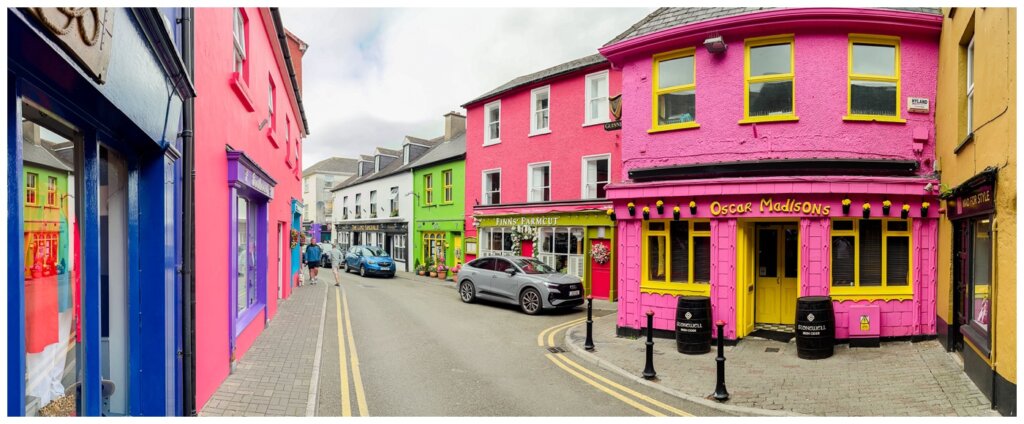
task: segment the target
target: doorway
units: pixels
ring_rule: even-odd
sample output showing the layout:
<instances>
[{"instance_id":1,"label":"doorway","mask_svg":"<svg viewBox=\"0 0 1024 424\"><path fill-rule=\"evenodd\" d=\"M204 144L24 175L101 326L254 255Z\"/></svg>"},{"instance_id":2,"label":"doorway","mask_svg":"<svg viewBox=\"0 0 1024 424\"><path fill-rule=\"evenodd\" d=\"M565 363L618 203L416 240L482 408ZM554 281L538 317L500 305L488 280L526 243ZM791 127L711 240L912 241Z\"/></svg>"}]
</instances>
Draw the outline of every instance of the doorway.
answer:
<instances>
[{"instance_id":1,"label":"doorway","mask_svg":"<svg viewBox=\"0 0 1024 424\"><path fill-rule=\"evenodd\" d=\"M791 325L795 323L796 301L798 296L799 242L799 232L797 224L782 223L778 224L756 224L755 245L755 323L760 324L774 324Z\"/></svg>"}]
</instances>

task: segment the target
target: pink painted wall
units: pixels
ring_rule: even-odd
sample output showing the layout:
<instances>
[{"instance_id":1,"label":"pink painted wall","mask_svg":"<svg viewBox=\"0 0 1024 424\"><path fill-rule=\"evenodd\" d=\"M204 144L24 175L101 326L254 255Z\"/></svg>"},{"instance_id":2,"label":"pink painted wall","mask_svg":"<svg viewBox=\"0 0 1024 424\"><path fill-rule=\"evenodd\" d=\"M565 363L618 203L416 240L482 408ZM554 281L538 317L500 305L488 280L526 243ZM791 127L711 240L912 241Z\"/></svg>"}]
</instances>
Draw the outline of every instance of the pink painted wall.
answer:
<instances>
[{"instance_id":1,"label":"pink painted wall","mask_svg":"<svg viewBox=\"0 0 1024 424\"><path fill-rule=\"evenodd\" d=\"M229 332L229 258L231 246L229 242L229 211L230 193L227 181L226 145L242 151L252 159L275 180L274 197L269 203L267 295L267 311L272 320L277 310L277 255L281 254L285 273L290 271L290 252L280 252L283 245L277 234L277 225L283 222L287 238L291 220L290 199L300 199L299 164L294 163L294 150L301 141L299 112L291 103L292 94L274 50L279 44L268 14L258 8L246 8L249 28L248 45L249 76L246 88L256 111L250 113L232 85L232 8L197 8L195 19L196 36L195 83L199 95L196 99L196 285L196 345L197 405L201 409L230 371ZM236 359L240 359L264 328L265 315L261 312L237 338ZM272 78L276 87L275 121L276 130L268 138L272 125L258 131L259 122L267 117L268 87ZM284 297L290 296L289 278L284 278ZM291 140L284 140L286 122L290 124Z\"/></svg>"},{"instance_id":2,"label":"pink painted wall","mask_svg":"<svg viewBox=\"0 0 1024 424\"><path fill-rule=\"evenodd\" d=\"M602 63L549 80L537 82L467 106L466 197L466 222L467 236L474 237L477 231L472 225L473 208L481 199L481 171L501 167L501 203L526 203L528 190L527 165L536 162L551 161L551 201L577 200L581 198L582 156L611 154L609 175L612 182L617 180L621 165L618 131L605 131L602 125L583 126L585 118L585 75L610 68L607 63ZM532 89L550 84L550 134L529 137L530 127L530 93ZM484 105L501 98L500 133L501 144L484 147ZM514 207L488 210L487 214L506 213L542 213L558 211L569 211L594 208L544 206L541 210L524 207ZM619 70L609 70L609 97L618 94L621 82Z\"/></svg>"},{"instance_id":3,"label":"pink painted wall","mask_svg":"<svg viewBox=\"0 0 1024 424\"><path fill-rule=\"evenodd\" d=\"M839 19L833 16L844 10L796 9L761 13L721 19L693 25L694 29L677 28L620 43L628 46L614 45L600 50L615 63L622 66L623 120L622 138L623 180L628 179L627 172L634 168L741 160L809 158L852 158L920 160L920 175L931 174L934 164L934 107L928 115L906 112L907 97L923 97L935 102L940 17L906 12L848 10ZM847 89L848 37L849 33L859 33L900 36L901 97L898 101L901 116L907 123L845 122ZM800 121L739 125L743 117L744 79L744 38L794 33L796 114ZM652 121L651 114L652 54L696 46L696 121L701 128L648 134ZM729 47L724 54L711 55L701 44L709 29L722 34ZM916 26L897 24L897 19L913 19ZM761 15L756 26L749 22Z\"/></svg>"}]
</instances>

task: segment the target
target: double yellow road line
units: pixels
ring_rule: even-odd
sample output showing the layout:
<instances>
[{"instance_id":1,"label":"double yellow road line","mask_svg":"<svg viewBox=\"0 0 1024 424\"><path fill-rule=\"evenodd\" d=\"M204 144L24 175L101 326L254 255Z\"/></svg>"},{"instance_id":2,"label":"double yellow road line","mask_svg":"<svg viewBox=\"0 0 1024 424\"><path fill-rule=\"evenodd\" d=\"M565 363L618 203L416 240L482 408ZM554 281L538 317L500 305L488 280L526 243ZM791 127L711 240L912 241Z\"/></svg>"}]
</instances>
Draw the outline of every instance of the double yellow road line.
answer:
<instances>
[{"instance_id":1,"label":"double yellow road line","mask_svg":"<svg viewBox=\"0 0 1024 424\"><path fill-rule=\"evenodd\" d=\"M557 366L571 375L599 390L647 414L660 417L671 416L694 416L615 382L579 364L560 353L549 353L544 355ZM545 347L544 340L546 335L547 341L547 347L556 347L554 340L555 335L561 331L583 322L587 318L581 318L547 328L540 333L537 338L538 347Z\"/></svg>"},{"instance_id":2,"label":"double yellow road line","mask_svg":"<svg viewBox=\"0 0 1024 424\"><path fill-rule=\"evenodd\" d=\"M342 416L352 416L352 408L349 385L348 366L350 362L352 373L352 382L354 387L359 416L369 416L366 400L365 391L363 387L359 366L359 362L353 335L347 297L343 289L339 286L335 297L337 326L338 330L339 362L341 393ZM346 356L346 330L348 346L352 355Z\"/></svg>"}]
</instances>

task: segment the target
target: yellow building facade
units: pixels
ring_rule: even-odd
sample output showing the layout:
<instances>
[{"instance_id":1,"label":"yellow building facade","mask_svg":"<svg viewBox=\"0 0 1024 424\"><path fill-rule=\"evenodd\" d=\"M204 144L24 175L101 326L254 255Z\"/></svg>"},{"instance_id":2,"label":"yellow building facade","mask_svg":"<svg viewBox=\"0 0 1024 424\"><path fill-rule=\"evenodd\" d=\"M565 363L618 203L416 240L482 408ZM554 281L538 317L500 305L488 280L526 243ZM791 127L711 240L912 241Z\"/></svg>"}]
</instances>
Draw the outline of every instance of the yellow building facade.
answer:
<instances>
[{"instance_id":1,"label":"yellow building facade","mask_svg":"<svg viewBox=\"0 0 1024 424\"><path fill-rule=\"evenodd\" d=\"M1011 8L943 8L944 20L941 34L937 91L935 106L937 168L941 175L944 218L939 227L939 271L937 305L939 339L948 350L958 352L963 359L965 372L992 402L992 406L1004 415L1016 415L1016 155L1016 10Z\"/></svg>"}]
</instances>

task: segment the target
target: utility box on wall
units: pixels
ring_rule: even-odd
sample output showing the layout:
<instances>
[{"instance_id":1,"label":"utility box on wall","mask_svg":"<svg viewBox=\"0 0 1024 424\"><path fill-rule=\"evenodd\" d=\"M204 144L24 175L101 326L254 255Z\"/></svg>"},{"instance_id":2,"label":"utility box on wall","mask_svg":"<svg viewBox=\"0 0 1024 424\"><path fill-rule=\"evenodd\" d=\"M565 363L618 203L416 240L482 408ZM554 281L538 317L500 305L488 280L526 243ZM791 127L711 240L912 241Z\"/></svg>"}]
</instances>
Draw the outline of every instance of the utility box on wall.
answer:
<instances>
[{"instance_id":1,"label":"utility box on wall","mask_svg":"<svg viewBox=\"0 0 1024 424\"><path fill-rule=\"evenodd\" d=\"M850 347L880 347L880 331L881 327L879 306L853 306L849 308L848 319L848 323L850 342Z\"/></svg>"}]
</instances>

